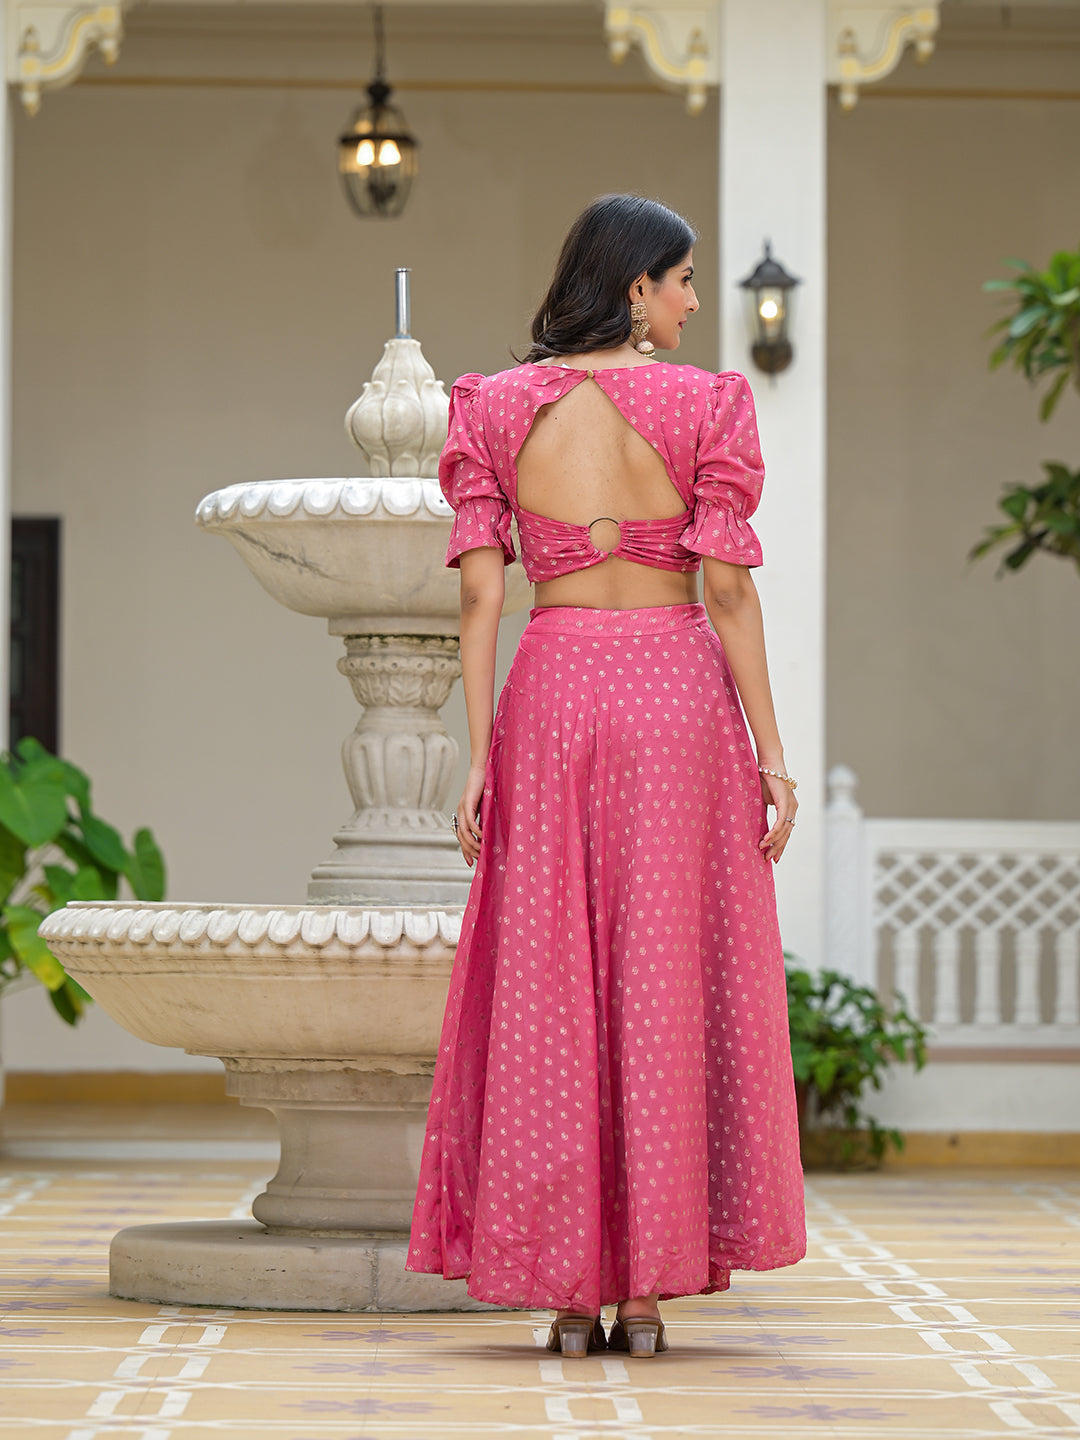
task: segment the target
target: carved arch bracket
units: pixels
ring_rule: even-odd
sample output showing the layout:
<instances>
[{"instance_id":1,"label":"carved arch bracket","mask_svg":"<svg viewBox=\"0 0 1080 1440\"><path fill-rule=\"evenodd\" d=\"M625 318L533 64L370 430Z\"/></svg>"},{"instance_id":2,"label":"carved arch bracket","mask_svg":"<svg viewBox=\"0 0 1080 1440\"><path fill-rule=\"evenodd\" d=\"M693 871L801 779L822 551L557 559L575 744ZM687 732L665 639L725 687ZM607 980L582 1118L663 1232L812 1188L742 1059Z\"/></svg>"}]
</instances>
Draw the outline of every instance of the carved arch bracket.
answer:
<instances>
[{"instance_id":1,"label":"carved arch bracket","mask_svg":"<svg viewBox=\"0 0 1080 1440\"><path fill-rule=\"evenodd\" d=\"M676 0L653 0L646 4L619 4L606 2L605 29L612 61L622 63L633 44L638 45L653 72L667 88L686 91L687 110L694 116L704 108L709 87L718 85L720 80L718 0L700 0L696 3L680 3Z\"/></svg>"},{"instance_id":2,"label":"carved arch bracket","mask_svg":"<svg viewBox=\"0 0 1080 1440\"><path fill-rule=\"evenodd\" d=\"M663 85L686 93L688 112L696 115L703 109L709 87L721 84L720 19L725 0L651 0L647 3L625 4L605 0L605 30L612 60L619 64L635 44ZM842 107L849 110L856 104L860 87L881 79L896 67L908 45L914 45L919 61L926 61L933 52L940 21L940 0L919 4L882 3L878 0L803 0L824 7L828 29L828 82L837 86Z\"/></svg>"},{"instance_id":3,"label":"carved arch bracket","mask_svg":"<svg viewBox=\"0 0 1080 1440\"><path fill-rule=\"evenodd\" d=\"M123 35L123 15L135 0L117 0L101 4L81 4L69 0L9 0L6 19L7 81L19 89L24 109L33 116L40 108L42 91L69 85L81 73L91 49L96 46L108 64L115 63Z\"/></svg>"},{"instance_id":4,"label":"carved arch bracket","mask_svg":"<svg viewBox=\"0 0 1080 1440\"><path fill-rule=\"evenodd\" d=\"M914 45L919 61L926 62L933 52L940 21L938 0L921 5L876 3L872 0L829 0L829 82L837 85L841 107L850 111L857 102L860 87L881 79L896 67L908 45Z\"/></svg>"}]
</instances>

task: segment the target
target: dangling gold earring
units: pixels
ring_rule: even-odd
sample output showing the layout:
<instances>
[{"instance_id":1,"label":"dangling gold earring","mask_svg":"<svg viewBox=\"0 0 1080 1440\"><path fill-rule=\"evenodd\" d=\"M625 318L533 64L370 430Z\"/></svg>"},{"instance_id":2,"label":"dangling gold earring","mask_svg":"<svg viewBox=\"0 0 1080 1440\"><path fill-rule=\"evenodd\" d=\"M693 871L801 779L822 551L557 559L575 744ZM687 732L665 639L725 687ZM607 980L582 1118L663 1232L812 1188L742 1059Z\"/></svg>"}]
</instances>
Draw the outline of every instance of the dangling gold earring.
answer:
<instances>
[{"instance_id":1,"label":"dangling gold earring","mask_svg":"<svg viewBox=\"0 0 1080 1440\"><path fill-rule=\"evenodd\" d=\"M647 316L647 308L642 300L631 302L630 309L630 316L632 323L631 340L636 350L644 356L652 356L655 352L655 347L646 337L649 331L650 326Z\"/></svg>"}]
</instances>

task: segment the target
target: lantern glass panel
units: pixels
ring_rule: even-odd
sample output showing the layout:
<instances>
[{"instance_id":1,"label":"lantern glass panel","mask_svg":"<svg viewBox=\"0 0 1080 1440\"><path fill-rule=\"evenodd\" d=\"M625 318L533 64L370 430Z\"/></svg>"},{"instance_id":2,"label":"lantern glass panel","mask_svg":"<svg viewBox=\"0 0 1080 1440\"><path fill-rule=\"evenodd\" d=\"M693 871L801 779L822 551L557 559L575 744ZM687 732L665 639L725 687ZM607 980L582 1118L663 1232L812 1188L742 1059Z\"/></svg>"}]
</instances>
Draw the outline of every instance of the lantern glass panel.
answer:
<instances>
[{"instance_id":1,"label":"lantern glass panel","mask_svg":"<svg viewBox=\"0 0 1080 1440\"><path fill-rule=\"evenodd\" d=\"M787 310L787 297L785 291L778 287L765 287L755 293L757 318L758 322L756 327L758 339L766 343L783 338L786 330Z\"/></svg>"}]
</instances>

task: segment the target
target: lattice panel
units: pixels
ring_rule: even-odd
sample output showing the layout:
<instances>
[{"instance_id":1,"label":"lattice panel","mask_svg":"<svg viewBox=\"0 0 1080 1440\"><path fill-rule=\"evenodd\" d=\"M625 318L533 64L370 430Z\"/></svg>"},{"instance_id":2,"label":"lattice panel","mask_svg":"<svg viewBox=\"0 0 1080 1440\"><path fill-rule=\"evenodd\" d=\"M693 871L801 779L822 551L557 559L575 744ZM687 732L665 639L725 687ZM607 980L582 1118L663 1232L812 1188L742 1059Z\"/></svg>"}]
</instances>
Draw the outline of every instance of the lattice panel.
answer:
<instances>
[{"instance_id":1,"label":"lattice panel","mask_svg":"<svg viewBox=\"0 0 1080 1440\"><path fill-rule=\"evenodd\" d=\"M879 985L898 989L923 1021L955 1038L1005 1045L1018 1043L1018 1031L1026 1041L1053 1043L1080 1041L1080 1034L1067 1034L1078 1026L1078 974L1080 970L1080 855L1074 851L982 850L920 847L883 849L874 857L872 902Z\"/></svg>"}]
</instances>

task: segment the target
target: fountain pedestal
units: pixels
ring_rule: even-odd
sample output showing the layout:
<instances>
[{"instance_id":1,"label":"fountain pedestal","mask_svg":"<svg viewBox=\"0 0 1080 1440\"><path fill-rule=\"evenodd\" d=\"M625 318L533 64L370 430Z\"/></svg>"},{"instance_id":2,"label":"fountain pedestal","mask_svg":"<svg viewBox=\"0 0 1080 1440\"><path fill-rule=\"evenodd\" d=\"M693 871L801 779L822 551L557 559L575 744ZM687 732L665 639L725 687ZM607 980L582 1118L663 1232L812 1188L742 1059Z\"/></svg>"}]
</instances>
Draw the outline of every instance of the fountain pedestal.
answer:
<instances>
[{"instance_id":1,"label":"fountain pedestal","mask_svg":"<svg viewBox=\"0 0 1080 1440\"><path fill-rule=\"evenodd\" d=\"M461 673L457 637L372 634L345 636L346 655L338 662L364 712L343 747L343 765L356 812L334 835L335 851L332 857L314 868L308 887L308 898L317 901L465 903L469 873L462 874L460 851L448 824L446 808L458 752L438 713Z\"/></svg>"}]
</instances>

